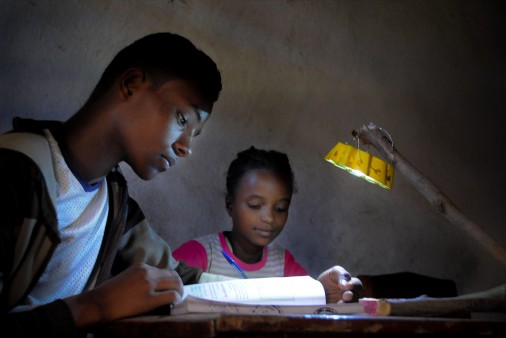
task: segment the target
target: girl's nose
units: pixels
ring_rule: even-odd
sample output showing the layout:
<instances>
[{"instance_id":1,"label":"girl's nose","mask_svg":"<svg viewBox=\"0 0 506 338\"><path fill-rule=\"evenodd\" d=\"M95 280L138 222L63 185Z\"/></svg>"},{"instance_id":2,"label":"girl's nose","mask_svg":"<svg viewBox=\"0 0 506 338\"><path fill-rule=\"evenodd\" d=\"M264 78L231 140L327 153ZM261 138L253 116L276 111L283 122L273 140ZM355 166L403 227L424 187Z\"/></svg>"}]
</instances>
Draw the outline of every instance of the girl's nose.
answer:
<instances>
[{"instance_id":1,"label":"girl's nose","mask_svg":"<svg viewBox=\"0 0 506 338\"><path fill-rule=\"evenodd\" d=\"M273 222L273 215L271 210L269 209L271 208L265 208L264 212L262 214L262 221L269 224Z\"/></svg>"}]
</instances>

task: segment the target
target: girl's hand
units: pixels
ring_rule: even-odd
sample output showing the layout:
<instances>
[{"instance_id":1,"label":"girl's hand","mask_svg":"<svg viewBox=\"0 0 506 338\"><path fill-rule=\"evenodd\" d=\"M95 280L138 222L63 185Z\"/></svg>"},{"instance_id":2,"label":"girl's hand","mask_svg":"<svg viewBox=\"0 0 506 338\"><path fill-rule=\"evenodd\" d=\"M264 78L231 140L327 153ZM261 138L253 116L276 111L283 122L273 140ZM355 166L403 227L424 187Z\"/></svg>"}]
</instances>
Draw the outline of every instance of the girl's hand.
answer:
<instances>
[{"instance_id":1,"label":"girl's hand","mask_svg":"<svg viewBox=\"0 0 506 338\"><path fill-rule=\"evenodd\" d=\"M326 296L326 303L351 302L357 302L363 295L363 287L361 282L359 279L352 277L350 273L340 266L333 266L319 275L318 279L322 284L324 288Z\"/></svg>"}]
</instances>

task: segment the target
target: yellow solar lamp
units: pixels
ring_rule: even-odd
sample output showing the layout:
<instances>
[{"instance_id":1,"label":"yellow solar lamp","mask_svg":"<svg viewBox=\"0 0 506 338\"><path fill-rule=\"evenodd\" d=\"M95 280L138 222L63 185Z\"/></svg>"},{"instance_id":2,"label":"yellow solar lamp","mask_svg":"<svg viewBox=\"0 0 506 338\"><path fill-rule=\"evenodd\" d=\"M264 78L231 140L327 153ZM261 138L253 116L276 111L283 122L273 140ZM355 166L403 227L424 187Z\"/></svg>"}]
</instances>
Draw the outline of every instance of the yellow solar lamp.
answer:
<instances>
[{"instance_id":1,"label":"yellow solar lamp","mask_svg":"<svg viewBox=\"0 0 506 338\"><path fill-rule=\"evenodd\" d=\"M381 159L355 147L340 142L325 156L325 160L350 173L371 183L378 185L383 188L388 189L392 188L394 173L394 167Z\"/></svg>"}]
</instances>

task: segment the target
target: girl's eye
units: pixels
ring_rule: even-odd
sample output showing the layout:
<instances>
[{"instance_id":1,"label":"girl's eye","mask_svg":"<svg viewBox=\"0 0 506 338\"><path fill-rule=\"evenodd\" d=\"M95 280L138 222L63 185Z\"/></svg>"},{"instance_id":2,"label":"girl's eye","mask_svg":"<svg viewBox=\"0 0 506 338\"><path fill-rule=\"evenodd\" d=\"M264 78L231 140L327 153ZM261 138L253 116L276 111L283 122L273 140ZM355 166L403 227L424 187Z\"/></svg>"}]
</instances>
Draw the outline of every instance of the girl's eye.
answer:
<instances>
[{"instance_id":1,"label":"girl's eye","mask_svg":"<svg viewBox=\"0 0 506 338\"><path fill-rule=\"evenodd\" d=\"M255 204L248 204L249 208L254 209L260 209L261 207L261 205Z\"/></svg>"},{"instance_id":2,"label":"girl's eye","mask_svg":"<svg viewBox=\"0 0 506 338\"><path fill-rule=\"evenodd\" d=\"M289 203L283 203L279 205L275 208L277 212L282 213L288 212L289 208Z\"/></svg>"}]
</instances>

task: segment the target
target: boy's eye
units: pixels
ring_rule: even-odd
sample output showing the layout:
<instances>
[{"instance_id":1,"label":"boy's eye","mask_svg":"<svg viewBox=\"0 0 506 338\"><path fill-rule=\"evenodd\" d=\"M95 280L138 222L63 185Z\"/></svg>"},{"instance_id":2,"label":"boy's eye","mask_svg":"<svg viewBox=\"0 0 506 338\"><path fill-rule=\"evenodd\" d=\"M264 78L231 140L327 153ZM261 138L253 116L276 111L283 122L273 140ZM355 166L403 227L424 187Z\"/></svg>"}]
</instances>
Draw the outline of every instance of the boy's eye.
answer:
<instances>
[{"instance_id":1,"label":"boy's eye","mask_svg":"<svg viewBox=\"0 0 506 338\"><path fill-rule=\"evenodd\" d=\"M248 207L252 209L260 209L261 207L261 205L257 204L248 204Z\"/></svg>"},{"instance_id":2,"label":"boy's eye","mask_svg":"<svg viewBox=\"0 0 506 338\"><path fill-rule=\"evenodd\" d=\"M181 126L185 126L187 123L188 122L186 118L180 113L178 113L178 122Z\"/></svg>"}]
</instances>

